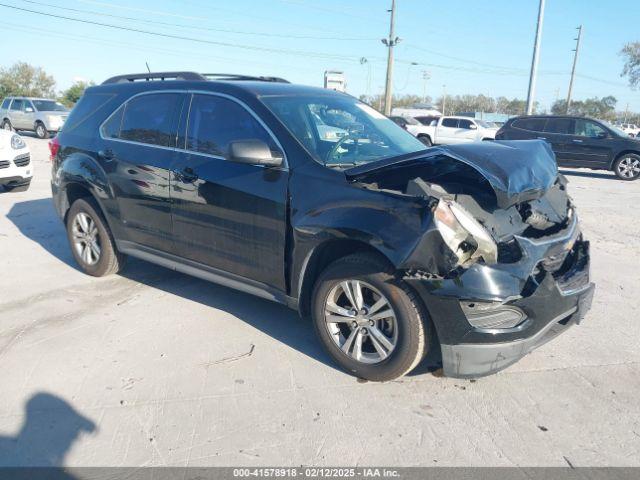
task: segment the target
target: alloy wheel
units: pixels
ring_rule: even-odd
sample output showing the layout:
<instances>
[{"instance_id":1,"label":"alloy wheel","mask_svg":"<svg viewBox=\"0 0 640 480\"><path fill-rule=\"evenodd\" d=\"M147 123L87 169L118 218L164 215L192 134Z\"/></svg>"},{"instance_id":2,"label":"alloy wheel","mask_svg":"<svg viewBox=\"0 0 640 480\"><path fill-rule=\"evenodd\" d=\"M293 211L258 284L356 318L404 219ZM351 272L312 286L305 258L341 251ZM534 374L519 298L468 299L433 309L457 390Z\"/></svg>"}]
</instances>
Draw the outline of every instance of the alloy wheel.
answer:
<instances>
[{"instance_id":1,"label":"alloy wheel","mask_svg":"<svg viewBox=\"0 0 640 480\"><path fill-rule=\"evenodd\" d=\"M617 168L620 175L625 178L632 178L637 177L640 173L640 161L638 158L630 157L624 157L619 163Z\"/></svg>"},{"instance_id":2,"label":"alloy wheel","mask_svg":"<svg viewBox=\"0 0 640 480\"><path fill-rule=\"evenodd\" d=\"M36 133L39 138L44 138L44 137L46 133L44 126L41 124L39 124L36 128Z\"/></svg>"},{"instance_id":3,"label":"alloy wheel","mask_svg":"<svg viewBox=\"0 0 640 480\"><path fill-rule=\"evenodd\" d=\"M325 323L333 341L343 353L352 359L362 363L373 364L379 363L388 358L398 343L398 325L395 313L389 301L375 288L369 284L360 280L350 279L340 282L331 289L325 301L324 311Z\"/></svg>"},{"instance_id":4,"label":"alloy wheel","mask_svg":"<svg viewBox=\"0 0 640 480\"><path fill-rule=\"evenodd\" d=\"M75 216L72 227L73 245L79 257L88 265L95 265L100 259L101 250L98 229L94 220L87 213L81 212Z\"/></svg>"}]
</instances>

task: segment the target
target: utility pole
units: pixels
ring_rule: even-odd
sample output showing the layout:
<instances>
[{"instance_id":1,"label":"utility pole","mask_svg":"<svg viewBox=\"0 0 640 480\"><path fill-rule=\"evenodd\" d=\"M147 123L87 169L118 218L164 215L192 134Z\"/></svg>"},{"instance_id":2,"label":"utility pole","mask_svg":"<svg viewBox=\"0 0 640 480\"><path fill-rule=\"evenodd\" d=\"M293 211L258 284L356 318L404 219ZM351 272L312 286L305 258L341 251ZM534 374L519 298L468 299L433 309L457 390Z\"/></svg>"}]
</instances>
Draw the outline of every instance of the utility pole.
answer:
<instances>
[{"instance_id":1,"label":"utility pole","mask_svg":"<svg viewBox=\"0 0 640 480\"><path fill-rule=\"evenodd\" d=\"M527 98L526 113L528 115L532 115L535 101L535 87L537 76L537 71L539 56L539 52L541 40L544 15L545 0L540 0L536 32L533 53L530 75L529 85Z\"/></svg>"},{"instance_id":2,"label":"utility pole","mask_svg":"<svg viewBox=\"0 0 640 480\"><path fill-rule=\"evenodd\" d=\"M394 60L393 55L393 48L401 40L395 36L395 0L392 0L391 9L389 10L390 14L390 22L389 37L386 39L382 39L382 43L386 45L388 49L388 54L386 78L385 91L385 99L384 112L387 116L391 114L392 92L393 70L393 64Z\"/></svg>"},{"instance_id":3,"label":"utility pole","mask_svg":"<svg viewBox=\"0 0 640 480\"><path fill-rule=\"evenodd\" d=\"M424 70L422 71L423 85L423 103L426 103L426 88L427 82L430 78L430 75L428 71Z\"/></svg>"},{"instance_id":4,"label":"utility pole","mask_svg":"<svg viewBox=\"0 0 640 480\"><path fill-rule=\"evenodd\" d=\"M443 85L443 91L442 110L442 114L443 116L446 115L446 85Z\"/></svg>"},{"instance_id":5,"label":"utility pole","mask_svg":"<svg viewBox=\"0 0 640 480\"><path fill-rule=\"evenodd\" d=\"M571 74L569 86L566 103L566 107L565 114L568 114L571 101L572 92L577 61L578 57L582 31L582 24L577 28L578 32L578 35L576 39L576 47L574 51L574 57Z\"/></svg>"}]
</instances>

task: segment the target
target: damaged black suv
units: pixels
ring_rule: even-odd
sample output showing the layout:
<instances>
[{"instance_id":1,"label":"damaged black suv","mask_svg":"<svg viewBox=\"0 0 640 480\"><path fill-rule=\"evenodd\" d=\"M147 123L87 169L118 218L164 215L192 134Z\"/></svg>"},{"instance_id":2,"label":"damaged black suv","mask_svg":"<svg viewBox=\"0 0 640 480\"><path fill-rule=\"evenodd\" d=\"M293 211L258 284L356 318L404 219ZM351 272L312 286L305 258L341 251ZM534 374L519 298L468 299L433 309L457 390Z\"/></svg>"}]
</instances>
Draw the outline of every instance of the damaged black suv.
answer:
<instances>
[{"instance_id":1,"label":"damaged black suv","mask_svg":"<svg viewBox=\"0 0 640 480\"><path fill-rule=\"evenodd\" d=\"M373 380L390 380L410 372L430 349L440 349L445 376L476 377L501 370L582 318L590 307L594 287L589 278L589 243L583 238L564 177L558 173L553 153L544 141L508 141L425 149L421 142L366 104L342 93L290 84L279 78L171 72L117 76L87 90L60 132L50 143L53 165L52 186L55 208L65 223L73 255L86 274L102 276L120 271L127 254L282 303L311 318L321 342L338 365L360 377Z\"/></svg>"}]
</instances>

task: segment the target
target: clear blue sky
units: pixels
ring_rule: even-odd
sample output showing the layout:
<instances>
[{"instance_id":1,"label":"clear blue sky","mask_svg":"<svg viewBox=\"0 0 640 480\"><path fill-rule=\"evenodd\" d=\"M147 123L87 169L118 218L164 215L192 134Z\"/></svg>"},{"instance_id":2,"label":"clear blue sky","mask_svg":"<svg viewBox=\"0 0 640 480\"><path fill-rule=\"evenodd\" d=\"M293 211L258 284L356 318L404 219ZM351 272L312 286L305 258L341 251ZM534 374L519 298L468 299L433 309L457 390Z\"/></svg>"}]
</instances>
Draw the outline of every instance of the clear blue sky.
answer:
<instances>
[{"instance_id":1,"label":"clear blue sky","mask_svg":"<svg viewBox=\"0 0 640 480\"><path fill-rule=\"evenodd\" d=\"M147 61L153 70L193 70L203 72L227 72L282 76L294 82L321 86L324 69L344 70L350 94L379 93L384 83L386 50L379 40L387 35L389 0L187 0L183 1L69 0L0 0L1 3L43 12L167 34L197 38L215 43L204 43L146 35L68 21L0 7L1 26L6 30L4 46L0 51L0 67L22 60L42 67L57 78L59 90L68 87L76 78L99 82L113 74L144 71ZM466 93L525 98L539 0L397 0L398 8L396 34L403 39L396 49L395 93L423 93L422 70L430 71L426 94L438 97L446 84L447 94ZM577 25L583 24L584 32L574 91L574 99L612 94L618 99L618 109L640 110L640 91L633 91L619 75L623 65L618 53L625 42L640 40L640 3L636 0L547 0L540 60L537 98L545 109L558 97L566 97Z\"/></svg>"}]
</instances>

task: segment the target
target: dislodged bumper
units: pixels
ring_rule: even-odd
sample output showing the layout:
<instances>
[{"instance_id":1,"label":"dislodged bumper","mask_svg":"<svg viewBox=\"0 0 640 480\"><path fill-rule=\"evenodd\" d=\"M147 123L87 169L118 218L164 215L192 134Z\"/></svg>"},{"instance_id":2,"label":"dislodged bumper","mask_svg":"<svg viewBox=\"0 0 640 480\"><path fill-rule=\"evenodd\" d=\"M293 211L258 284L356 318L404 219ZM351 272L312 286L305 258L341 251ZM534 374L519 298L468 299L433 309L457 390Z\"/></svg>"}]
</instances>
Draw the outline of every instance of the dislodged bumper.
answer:
<instances>
[{"instance_id":1,"label":"dislodged bumper","mask_svg":"<svg viewBox=\"0 0 640 480\"><path fill-rule=\"evenodd\" d=\"M579 323L591 306L595 286L589 280L589 242L582 240L576 217L567 228L555 235L540 240L517 238L523 253L522 260L511 264L473 265L455 278L445 279L406 278L416 289L423 299L435 325L442 348L443 368L445 376L465 378L487 375L498 371L514 363L534 349L548 341L572 325Z\"/></svg>"}]
</instances>

